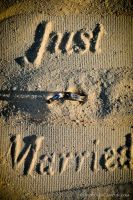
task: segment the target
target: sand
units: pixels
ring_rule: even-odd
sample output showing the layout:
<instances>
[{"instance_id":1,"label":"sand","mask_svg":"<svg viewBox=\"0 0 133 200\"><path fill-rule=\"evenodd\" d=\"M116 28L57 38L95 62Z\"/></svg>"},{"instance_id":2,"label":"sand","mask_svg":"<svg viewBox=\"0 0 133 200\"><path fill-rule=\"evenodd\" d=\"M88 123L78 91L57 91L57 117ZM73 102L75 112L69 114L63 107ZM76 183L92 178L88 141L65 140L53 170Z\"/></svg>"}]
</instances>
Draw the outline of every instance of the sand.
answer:
<instances>
[{"instance_id":1,"label":"sand","mask_svg":"<svg viewBox=\"0 0 133 200\"><path fill-rule=\"evenodd\" d=\"M93 1L70 1L69 3L65 1L31 1L12 1L7 4L7 0L1 3L1 12L0 16L1 24L1 47L0 100L1 147L0 151L1 171L1 199L86 199L90 198L95 199L116 199L118 193L120 200L122 193L129 195L124 199L132 197L132 159L128 160L130 168L126 171L124 162L126 158L125 153L129 147L125 142L126 134L132 133L133 110L132 102L133 82L133 59L132 55L133 47L133 36L132 1L125 2L105 1L101 2ZM87 101L83 104L73 101L56 101L50 104L46 104L45 99L54 91L67 91L82 92L87 95ZM111 147L112 151L109 152L113 158L119 156L118 152L114 152L122 145L121 156L119 160L122 166L122 172L119 172L117 162L112 166L110 161L108 152L105 157L108 161L104 167L111 171L109 176L100 168L98 159L102 154L106 148ZM33 158L26 171L26 175L22 173L23 167L23 163L30 152L29 159ZM44 152L47 153L40 162L39 174L34 170L39 158ZM91 151L93 159L91 173L89 166L85 163ZM16 135L16 139L13 145L17 145L13 155L11 152L12 146L12 135ZM18 159L22 147L27 140L27 148ZM73 169L75 160L78 161L74 172L68 170L68 166ZM44 172L44 162L49 163L48 169ZM88 145L89 139L97 145ZM26 139L31 134L32 143ZM101 149L96 154L96 149L99 144ZM130 158L132 158L132 144L130 150ZM57 176L55 172L55 168L59 168ZM99 169L99 176L94 174ZM63 164L57 165L57 160ZM109 197L107 194L113 194ZM94 150L91 146L95 146Z\"/></svg>"}]
</instances>

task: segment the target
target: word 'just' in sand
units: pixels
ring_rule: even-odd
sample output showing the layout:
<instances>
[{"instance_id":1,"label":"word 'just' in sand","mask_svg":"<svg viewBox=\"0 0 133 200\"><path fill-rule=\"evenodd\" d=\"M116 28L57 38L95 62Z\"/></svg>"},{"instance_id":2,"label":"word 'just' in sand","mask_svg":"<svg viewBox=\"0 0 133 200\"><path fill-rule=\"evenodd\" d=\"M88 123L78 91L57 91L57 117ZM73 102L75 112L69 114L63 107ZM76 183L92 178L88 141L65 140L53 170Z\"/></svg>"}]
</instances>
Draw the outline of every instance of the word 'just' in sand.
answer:
<instances>
[{"instance_id":1,"label":"word 'just' in sand","mask_svg":"<svg viewBox=\"0 0 133 200\"><path fill-rule=\"evenodd\" d=\"M98 23L95 27L93 31L89 31L87 30L81 29L76 32L69 32L67 31L63 33L53 31L53 26L52 22L41 22L37 27L35 33L34 41L30 48L25 52L25 56L23 57L17 58L16 60L19 64L21 63L19 59L21 58L23 60L23 64L26 65L33 65L37 67L41 64L42 58L46 51L49 51L50 53L54 53L58 55L62 53L64 54L65 53L69 55L73 53L73 52L83 54L87 52L88 51L90 51L94 53L96 52L100 52L100 43L101 39L105 32L103 25Z\"/></svg>"}]
</instances>

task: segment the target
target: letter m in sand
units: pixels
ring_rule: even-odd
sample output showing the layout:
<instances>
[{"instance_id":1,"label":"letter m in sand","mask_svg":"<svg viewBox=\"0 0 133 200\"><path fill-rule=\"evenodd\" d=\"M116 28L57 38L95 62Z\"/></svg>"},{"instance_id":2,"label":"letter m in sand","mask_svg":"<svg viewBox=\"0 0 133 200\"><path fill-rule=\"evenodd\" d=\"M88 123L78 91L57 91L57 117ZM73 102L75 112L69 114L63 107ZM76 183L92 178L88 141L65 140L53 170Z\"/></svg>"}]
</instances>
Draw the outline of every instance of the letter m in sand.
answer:
<instances>
[{"instance_id":1,"label":"letter m in sand","mask_svg":"<svg viewBox=\"0 0 133 200\"><path fill-rule=\"evenodd\" d=\"M18 168L22 165L24 165L24 175L29 174L31 174L35 166L35 163L37 159L37 155L41 145L44 138L45 137L39 136L38 137L34 135L23 138L19 135L17 135L11 138L12 145L11 143L11 151L12 165L14 169ZM24 146L23 144L24 142Z\"/></svg>"}]
</instances>

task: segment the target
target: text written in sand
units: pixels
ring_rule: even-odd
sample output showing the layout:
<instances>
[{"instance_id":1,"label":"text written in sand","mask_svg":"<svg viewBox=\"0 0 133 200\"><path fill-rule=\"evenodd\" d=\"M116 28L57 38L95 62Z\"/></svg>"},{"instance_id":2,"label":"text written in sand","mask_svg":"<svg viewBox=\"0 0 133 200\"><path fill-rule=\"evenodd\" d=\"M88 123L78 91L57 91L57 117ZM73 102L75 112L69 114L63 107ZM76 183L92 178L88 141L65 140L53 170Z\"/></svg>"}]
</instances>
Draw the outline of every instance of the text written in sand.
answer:
<instances>
[{"instance_id":1,"label":"text written in sand","mask_svg":"<svg viewBox=\"0 0 133 200\"><path fill-rule=\"evenodd\" d=\"M101 170L113 171L117 169L121 170L122 169L129 169L133 170L133 134L125 135L125 144L115 149L111 147L104 147L102 155L98 156L99 140L94 142L95 150L90 151L72 152L63 152L57 153L56 150L53 152L45 153L40 155L40 151L42 151L42 143L45 147L45 140L44 136L38 136L34 135L23 138L18 134L11 139L10 153L11 157L12 163L13 168L17 169L21 166L24 166L24 172L23 170L24 175L31 174L36 171L38 173L42 175L47 175L51 176L56 174L57 175L61 175L65 173L68 169L73 171L73 173L77 173L84 169L84 165L89 165L90 170L95 173Z\"/></svg>"},{"instance_id":2,"label":"text written in sand","mask_svg":"<svg viewBox=\"0 0 133 200\"><path fill-rule=\"evenodd\" d=\"M33 43L27 51L26 49L25 56L14 59L20 64L32 66L39 67L42 61L42 59L47 50L48 51L52 54L53 52L57 55L63 54L65 53L69 55L75 52L76 53L83 54L89 51L94 53L100 51L100 43L101 39L105 32L105 30L102 24L98 23L93 30L88 31L87 29L81 29L75 32L73 32L65 31L64 33L56 32L53 30L53 26L52 22L41 22L37 27L35 32L34 41Z\"/></svg>"}]
</instances>

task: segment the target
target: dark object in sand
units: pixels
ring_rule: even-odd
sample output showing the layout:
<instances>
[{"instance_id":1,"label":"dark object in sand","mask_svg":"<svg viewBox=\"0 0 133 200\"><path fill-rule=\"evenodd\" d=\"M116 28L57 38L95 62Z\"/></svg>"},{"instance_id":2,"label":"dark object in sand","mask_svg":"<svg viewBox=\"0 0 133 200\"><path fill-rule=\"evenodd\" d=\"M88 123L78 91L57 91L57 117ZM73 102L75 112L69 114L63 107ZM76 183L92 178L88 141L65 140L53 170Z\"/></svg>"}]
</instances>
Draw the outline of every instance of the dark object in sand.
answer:
<instances>
[{"instance_id":1,"label":"dark object in sand","mask_svg":"<svg viewBox=\"0 0 133 200\"><path fill-rule=\"evenodd\" d=\"M55 93L52 97L47 100L47 103L50 103L54 101L64 100L68 100L77 101L84 103L86 99L86 95L84 94L80 94L69 92L59 92Z\"/></svg>"}]
</instances>

